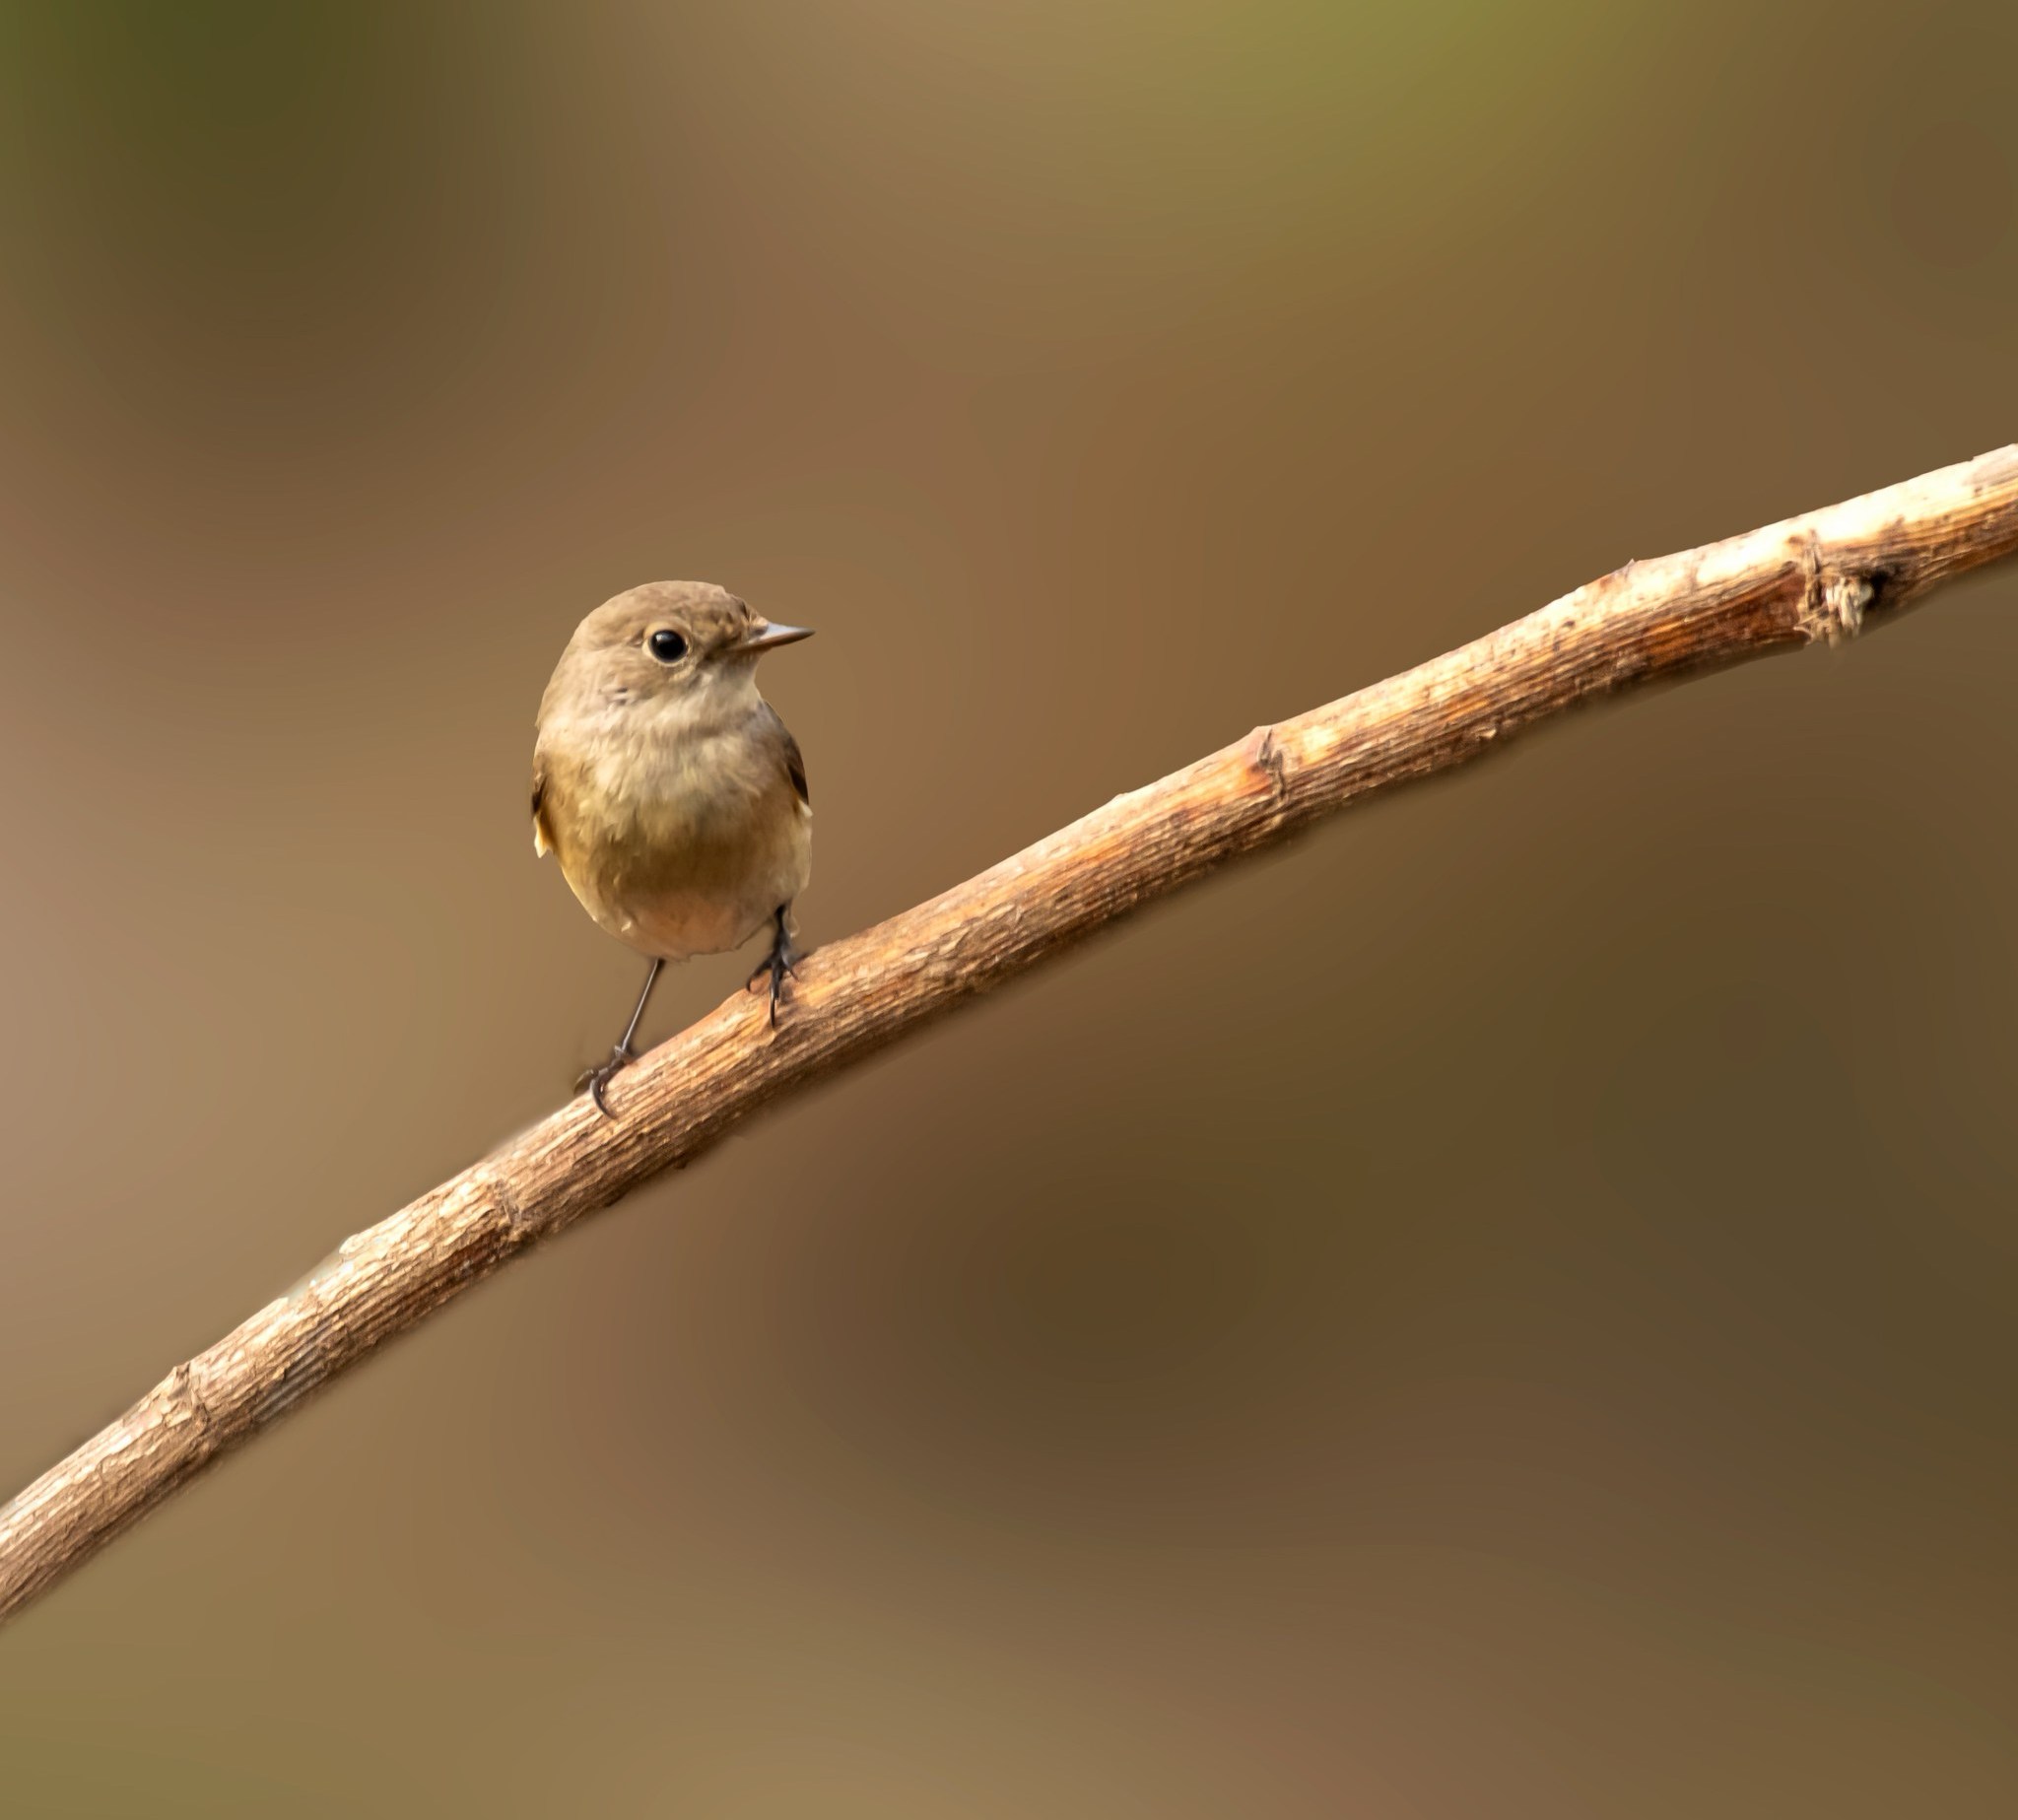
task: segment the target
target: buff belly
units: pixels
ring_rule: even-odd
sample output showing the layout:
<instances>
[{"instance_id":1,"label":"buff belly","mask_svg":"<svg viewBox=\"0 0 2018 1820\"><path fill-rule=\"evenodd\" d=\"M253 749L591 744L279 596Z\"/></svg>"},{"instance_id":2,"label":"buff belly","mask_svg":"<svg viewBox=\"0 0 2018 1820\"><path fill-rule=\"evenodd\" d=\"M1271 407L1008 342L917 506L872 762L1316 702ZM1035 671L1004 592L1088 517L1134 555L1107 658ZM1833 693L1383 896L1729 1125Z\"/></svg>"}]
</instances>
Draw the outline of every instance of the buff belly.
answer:
<instances>
[{"instance_id":1,"label":"buff belly","mask_svg":"<svg viewBox=\"0 0 2018 1820\"><path fill-rule=\"evenodd\" d=\"M682 812L648 802L610 826L576 829L559 842L561 866L578 900L601 928L642 953L671 960L734 949L750 939L804 889L810 875L811 814L786 785L764 800L726 802L695 815L691 797Z\"/></svg>"}]
</instances>

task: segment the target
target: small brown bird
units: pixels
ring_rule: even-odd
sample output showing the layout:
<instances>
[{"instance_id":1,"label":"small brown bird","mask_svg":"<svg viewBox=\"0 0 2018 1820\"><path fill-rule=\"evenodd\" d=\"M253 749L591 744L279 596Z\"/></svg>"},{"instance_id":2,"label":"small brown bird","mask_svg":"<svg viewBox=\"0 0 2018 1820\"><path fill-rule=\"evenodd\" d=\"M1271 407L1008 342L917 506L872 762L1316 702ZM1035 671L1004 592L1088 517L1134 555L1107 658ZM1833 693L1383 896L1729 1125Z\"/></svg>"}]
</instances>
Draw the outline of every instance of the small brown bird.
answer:
<instances>
[{"instance_id":1,"label":"small brown bird","mask_svg":"<svg viewBox=\"0 0 2018 1820\"><path fill-rule=\"evenodd\" d=\"M636 1056L631 1045L663 962L735 949L769 922L774 932L771 953L749 983L769 982L772 1024L799 954L791 937L788 911L810 876L811 811L805 769L797 743L756 688L756 662L765 651L812 636L807 629L772 624L722 588L703 582L665 581L633 588L590 612L572 637L545 691L538 714L531 800L535 852L554 852L574 896L602 928L651 959L633 1017L609 1059L581 1078L606 1116L608 1082Z\"/></svg>"}]
</instances>

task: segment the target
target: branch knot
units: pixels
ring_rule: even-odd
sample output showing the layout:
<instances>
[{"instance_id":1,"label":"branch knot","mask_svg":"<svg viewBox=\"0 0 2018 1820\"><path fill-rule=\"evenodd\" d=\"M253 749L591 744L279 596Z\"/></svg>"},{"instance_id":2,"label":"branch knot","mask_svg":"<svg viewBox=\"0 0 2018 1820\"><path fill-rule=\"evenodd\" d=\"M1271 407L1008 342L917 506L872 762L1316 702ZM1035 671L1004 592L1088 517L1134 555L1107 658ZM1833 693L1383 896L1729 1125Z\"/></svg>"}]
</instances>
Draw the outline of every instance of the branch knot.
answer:
<instances>
[{"instance_id":1,"label":"branch knot","mask_svg":"<svg viewBox=\"0 0 2018 1820\"><path fill-rule=\"evenodd\" d=\"M207 1437L214 1425L212 1413L197 1387L190 1363L185 1362L174 1367L165 1386L168 1403L185 1411Z\"/></svg>"},{"instance_id":2,"label":"branch knot","mask_svg":"<svg viewBox=\"0 0 2018 1820\"><path fill-rule=\"evenodd\" d=\"M1259 739L1253 761L1256 769L1268 775L1272 792L1279 806L1285 803L1288 795L1286 757L1275 741L1275 728L1270 725L1255 729Z\"/></svg>"},{"instance_id":3,"label":"branch knot","mask_svg":"<svg viewBox=\"0 0 2018 1820\"><path fill-rule=\"evenodd\" d=\"M1817 539L1811 534L1804 540L1803 561L1807 584L1800 614L1800 628L1810 641L1825 640L1833 645L1847 641L1861 632L1866 612L1880 596L1883 578L1852 568L1832 568L1824 563Z\"/></svg>"}]
</instances>

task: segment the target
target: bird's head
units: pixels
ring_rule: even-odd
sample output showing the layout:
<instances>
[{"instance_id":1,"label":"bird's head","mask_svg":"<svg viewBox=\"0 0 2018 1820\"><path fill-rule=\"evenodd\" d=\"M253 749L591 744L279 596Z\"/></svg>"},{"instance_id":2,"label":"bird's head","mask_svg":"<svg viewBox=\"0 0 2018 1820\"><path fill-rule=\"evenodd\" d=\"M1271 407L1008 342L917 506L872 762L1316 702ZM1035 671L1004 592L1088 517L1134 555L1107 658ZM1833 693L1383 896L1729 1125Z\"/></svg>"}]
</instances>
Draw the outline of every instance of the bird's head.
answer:
<instances>
[{"instance_id":1,"label":"bird's head","mask_svg":"<svg viewBox=\"0 0 2018 1820\"><path fill-rule=\"evenodd\" d=\"M708 582L662 581L632 588L597 607L578 626L557 667L540 713L544 722L555 712L587 716L647 703L706 717L746 706L755 693L755 665L765 651L811 637L809 629L773 624L729 591Z\"/></svg>"}]
</instances>

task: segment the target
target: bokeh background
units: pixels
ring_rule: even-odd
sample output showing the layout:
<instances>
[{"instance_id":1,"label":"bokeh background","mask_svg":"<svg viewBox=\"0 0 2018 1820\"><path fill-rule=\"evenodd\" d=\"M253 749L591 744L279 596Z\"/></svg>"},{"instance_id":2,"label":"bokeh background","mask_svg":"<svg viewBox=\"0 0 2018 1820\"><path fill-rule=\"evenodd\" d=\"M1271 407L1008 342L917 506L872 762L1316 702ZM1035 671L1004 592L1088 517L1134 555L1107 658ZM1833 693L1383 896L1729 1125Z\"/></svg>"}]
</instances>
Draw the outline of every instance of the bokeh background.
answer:
<instances>
[{"instance_id":1,"label":"bokeh background","mask_svg":"<svg viewBox=\"0 0 2018 1820\"><path fill-rule=\"evenodd\" d=\"M638 975L531 853L524 799L534 704L575 619L639 579L702 575L822 635L765 670L809 758L819 824L808 936L853 931L1207 749L1481 633L1597 573L1967 457L2018 434L2018 22L2008 5L1334 4L795 2L730 8L12 6L0 13L0 1478L11 1491L366 1225L551 1108L619 1026ZM2018 1250L2011 1139L2018 574L2006 569L1854 646L1730 673L1555 728L1455 781L1379 804L1203 889L804 1101L490 1284L233 1460L0 1635L0 1775L8 1814L2007 1815L2018 1802ZM660 989L655 1038L734 989L751 956L696 962Z\"/></svg>"}]
</instances>

